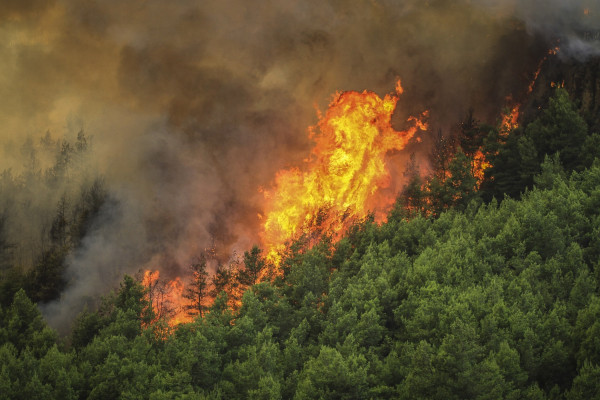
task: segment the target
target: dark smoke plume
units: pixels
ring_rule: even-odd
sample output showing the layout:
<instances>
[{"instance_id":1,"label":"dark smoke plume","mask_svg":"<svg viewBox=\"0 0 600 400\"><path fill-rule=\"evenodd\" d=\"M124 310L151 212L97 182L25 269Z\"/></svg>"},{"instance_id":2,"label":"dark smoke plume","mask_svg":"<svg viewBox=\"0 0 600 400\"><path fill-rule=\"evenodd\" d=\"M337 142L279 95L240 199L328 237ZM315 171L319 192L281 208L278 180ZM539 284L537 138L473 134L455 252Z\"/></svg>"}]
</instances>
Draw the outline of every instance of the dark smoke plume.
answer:
<instances>
[{"instance_id":1,"label":"dark smoke plume","mask_svg":"<svg viewBox=\"0 0 600 400\"><path fill-rule=\"evenodd\" d=\"M395 116L398 124L426 109L430 111L432 131L457 123L472 106L480 119L493 121L509 95L517 96L530 81L535 66L551 41L558 37L573 54L594 54L596 43L578 44L594 24L573 13L564 13L561 1L544 2L543 14L534 14L541 1L455 1L327 0L252 2L237 0L180 1L52 0L8 1L0 4L0 119L0 143L48 131L60 136L81 128L94 137L94 164L104 176L111 198L78 250L69 258L68 285L60 300L45 307L45 315L55 326L70 320L88 299L94 299L118 283L124 272L133 273L142 268L161 268L166 275L179 275L193 257L214 243L223 260L235 251L242 252L258 241L261 186L268 187L278 169L301 164L311 147L306 128L316 123L315 105L323 110L338 90L372 90L382 95L393 91L398 76L406 89ZM23 165L21 159L7 157L0 167L18 169Z\"/></svg>"},{"instance_id":2,"label":"dark smoke plume","mask_svg":"<svg viewBox=\"0 0 600 400\"><path fill-rule=\"evenodd\" d=\"M596 0L484 0L480 3L496 14L514 15L514 17L524 22L529 32L543 36L547 41L560 47L561 56L572 58L582 61L590 57L600 55L600 3Z\"/></svg>"}]
</instances>

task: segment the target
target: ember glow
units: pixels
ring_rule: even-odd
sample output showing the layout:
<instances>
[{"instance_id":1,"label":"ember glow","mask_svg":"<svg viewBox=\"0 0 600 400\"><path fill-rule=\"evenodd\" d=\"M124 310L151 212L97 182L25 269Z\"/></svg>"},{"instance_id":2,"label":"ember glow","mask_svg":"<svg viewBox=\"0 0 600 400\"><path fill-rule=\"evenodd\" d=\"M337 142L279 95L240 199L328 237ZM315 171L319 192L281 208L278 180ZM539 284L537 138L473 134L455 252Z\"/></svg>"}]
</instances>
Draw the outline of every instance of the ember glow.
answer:
<instances>
[{"instance_id":1,"label":"ember glow","mask_svg":"<svg viewBox=\"0 0 600 400\"><path fill-rule=\"evenodd\" d=\"M386 153L403 149L418 130L427 130L427 125L422 119L427 116L426 112L419 118L410 117L409 121L412 126L405 131L395 131L391 125L391 118L403 88L398 80L395 95L386 95L383 99L373 92L343 92L337 94L315 128L308 130L315 143L311 156L303 168L292 168L279 171L276 175L274 189L263 191L265 198L264 228L262 238L268 260L275 264L279 263L280 255L287 243L302 233L311 232L315 227L327 231L337 239L353 221L365 217L373 210L377 222L383 222L386 212L395 200L395 196L383 196L379 190L389 185L390 176L386 163Z\"/></svg>"}]
</instances>

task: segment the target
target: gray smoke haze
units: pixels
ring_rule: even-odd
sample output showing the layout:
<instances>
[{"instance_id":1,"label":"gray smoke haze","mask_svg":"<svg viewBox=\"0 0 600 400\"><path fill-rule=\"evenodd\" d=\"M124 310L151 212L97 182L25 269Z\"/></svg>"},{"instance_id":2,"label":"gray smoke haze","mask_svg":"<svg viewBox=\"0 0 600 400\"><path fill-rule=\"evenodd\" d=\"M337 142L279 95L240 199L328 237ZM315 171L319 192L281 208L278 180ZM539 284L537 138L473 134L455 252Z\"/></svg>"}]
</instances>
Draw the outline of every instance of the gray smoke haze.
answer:
<instances>
[{"instance_id":1,"label":"gray smoke haze","mask_svg":"<svg viewBox=\"0 0 600 400\"><path fill-rule=\"evenodd\" d=\"M316 123L315 106L324 111L334 92L341 90L371 90L381 95L393 91L397 76L402 78L405 94L400 100L395 119L400 128L407 116L430 110L432 131L457 123L472 106L479 118L493 121L509 95L517 96L528 84L536 64L556 37L578 58L596 53L597 44L584 35L597 27L597 6L583 17L584 1L570 1L566 11L562 1L328 0L250 2L238 0L179 1L137 0L129 1L13 0L0 3L0 145L20 137L40 135L49 130L57 136L82 128L94 137L94 165L105 178L111 198L80 248L69 258L69 286L59 301L46 306L45 315L55 327L69 321L88 299L94 299L119 283L123 273L133 273L142 268L160 268L167 276L180 274L194 255L215 243L223 259L234 251L242 252L258 241L261 196L258 187L269 187L278 169L301 164L311 147L306 128ZM0 167L18 169L23 163L17 157L5 157Z\"/></svg>"},{"instance_id":2,"label":"gray smoke haze","mask_svg":"<svg viewBox=\"0 0 600 400\"><path fill-rule=\"evenodd\" d=\"M596 0L483 0L480 4L489 9L497 15L511 15L525 23L529 33L541 35L550 42L561 47L560 56L568 58L574 58L581 62L590 57L600 55L600 2Z\"/></svg>"}]
</instances>

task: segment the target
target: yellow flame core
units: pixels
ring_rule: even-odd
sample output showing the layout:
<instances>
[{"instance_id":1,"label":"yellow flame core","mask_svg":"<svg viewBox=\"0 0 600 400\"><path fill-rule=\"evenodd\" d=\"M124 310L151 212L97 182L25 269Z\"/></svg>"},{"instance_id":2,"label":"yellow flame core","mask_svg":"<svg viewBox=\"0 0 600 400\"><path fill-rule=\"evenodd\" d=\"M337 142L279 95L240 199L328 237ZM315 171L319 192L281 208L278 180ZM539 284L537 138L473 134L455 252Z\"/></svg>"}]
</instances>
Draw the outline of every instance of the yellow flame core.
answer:
<instances>
[{"instance_id":1,"label":"yellow flame core","mask_svg":"<svg viewBox=\"0 0 600 400\"><path fill-rule=\"evenodd\" d=\"M386 164L385 155L390 151L403 149L418 130L427 128L425 123L415 117L409 120L415 125L404 131L395 131L391 125L391 118L402 89L399 81L396 87L397 95L387 95L382 99L373 92L348 92L338 93L326 112L320 119L316 129L309 129L315 142L307 167L303 170L296 168L280 171L276 176L274 190L264 190L266 202L262 239L269 261L278 264L280 260L279 254L284 250L287 242L316 223L334 236L341 234L349 221L366 217L370 210L387 210L396 199L378 195L378 190L388 186L390 177Z\"/></svg>"}]
</instances>

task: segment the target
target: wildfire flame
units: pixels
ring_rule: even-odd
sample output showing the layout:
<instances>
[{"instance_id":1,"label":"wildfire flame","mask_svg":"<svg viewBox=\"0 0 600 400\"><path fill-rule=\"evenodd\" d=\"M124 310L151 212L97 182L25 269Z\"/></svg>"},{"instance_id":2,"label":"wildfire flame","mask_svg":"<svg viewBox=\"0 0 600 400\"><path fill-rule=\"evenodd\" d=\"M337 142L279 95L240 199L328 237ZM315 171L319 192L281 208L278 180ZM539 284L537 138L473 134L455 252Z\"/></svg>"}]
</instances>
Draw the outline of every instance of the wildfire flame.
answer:
<instances>
[{"instance_id":1,"label":"wildfire flame","mask_svg":"<svg viewBox=\"0 0 600 400\"><path fill-rule=\"evenodd\" d=\"M477 181L477 187L479 188L482 182L483 182L485 170L491 166L490 162L486 160L485 156L480 149L473 155L473 175Z\"/></svg>"},{"instance_id":2,"label":"wildfire flame","mask_svg":"<svg viewBox=\"0 0 600 400\"><path fill-rule=\"evenodd\" d=\"M521 105L517 103L511 108L509 112L503 115L502 120L500 126L500 132L505 135L514 129L518 128L518 121L520 109Z\"/></svg>"},{"instance_id":3,"label":"wildfire flame","mask_svg":"<svg viewBox=\"0 0 600 400\"><path fill-rule=\"evenodd\" d=\"M148 290L147 294L147 299L151 304L157 318L165 317L169 325L173 327L181 323L191 322L192 318L186 311L185 307L189 302L184 296L184 285L179 277L161 284L159 271L146 270L142 279L142 283Z\"/></svg>"},{"instance_id":4,"label":"wildfire flame","mask_svg":"<svg viewBox=\"0 0 600 400\"><path fill-rule=\"evenodd\" d=\"M376 211L376 219L380 222L385 219L385 213L394 202L395 197L382 195L380 189L388 187L390 178L385 157L388 152L402 150L418 130L427 130L427 125L423 120L427 115L427 111L419 118L408 118L413 125L405 131L395 131L391 125L391 118L402 90L401 81L397 81L396 94L386 96L382 99L373 92L365 91L361 93L353 91L337 93L325 114L321 116L316 128L308 129L315 144L305 169L293 168L280 171L276 174L274 190L263 190L266 201L262 239L268 260L277 265L280 260L280 253L285 249L286 243L303 231L316 225L336 237L342 234L350 222L367 216L370 211Z\"/></svg>"},{"instance_id":5,"label":"wildfire flame","mask_svg":"<svg viewBox=\"0 0 600 400\"><path fill-rule=\"evenodd\" d=\"M514 129L518 128L518 120L520 111L521 103L515 103L510 109L510 111L503 116L500 125L500 133L507 134ZM547 55L542 58L539 62L535 71L534 72L533 77L529 85L526 93L529 95L533 92L536 83L541 71L543 65L547 59L549 55L556 55L560 49L558 45L553 48L548 50ZM510 97L506 100L510 103L512 102L512 98Z\"/></svg>"},{"instance_id":6,"label":"wildfire flame","mask_svg":"<svg viewBox=\"0 0 600 400\"><path fill-rule=\"evenodd\" d=\"M157 284L159 277L159 271L146 270L142 279L142 285L146 287L147 288L151 288Z\"/></svg>"},{"instance_id":7,"label":"wildfire flame","mask_svg":"<svg viewBox=\"0 0 600 400\"><path fill-rule=\"evenodd\" d=\"M383 99L370 91L336 93L324 116L320 115L317 126L309 129L309 134L315 145L304 169L294 168L279 171L276 175L274 189L262 191L265 197L265 213L259 216L264 222L262 238L267 260L277 266L287 243L302 231L325 230L335 238L339 237L350 224L358 219L366 217L370 211L375 212L376 221L384 222L386 213L395 201L395 194L382 194L380 190L389 186L390 176L386 163L386 156L389 152L402 150L419 130L427 130L426 111L419 118L411 117L407 120L411 125L407 130L397 131L392 128L391 121L399 96L404 90L398 80L395 94L386 95ZM191 317L185 311L185 305L189 303L184 296L184 286L179 278L160 284L158 271L146 270L142 282L148 289L148 297L158 318L165 316L170 326L191 321ZM240 298L242 293L232 293L234 298ZM242 290L236 287L234 291Z\"/></svg>"}]
</instances>

